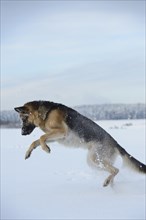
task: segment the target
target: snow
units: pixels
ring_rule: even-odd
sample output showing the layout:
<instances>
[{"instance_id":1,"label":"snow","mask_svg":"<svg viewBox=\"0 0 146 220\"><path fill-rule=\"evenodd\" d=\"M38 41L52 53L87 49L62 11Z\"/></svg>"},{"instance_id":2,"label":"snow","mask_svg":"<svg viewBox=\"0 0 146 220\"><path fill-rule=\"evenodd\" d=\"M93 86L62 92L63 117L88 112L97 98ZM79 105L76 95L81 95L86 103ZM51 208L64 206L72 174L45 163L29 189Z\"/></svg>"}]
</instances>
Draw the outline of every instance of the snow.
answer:
<instances>
[{"instance_id":1,"label":"snow","mask_svg":"<svg viewBox=\"0 0 146 220\"><path fill-rule=\"evenodd\" d=\"M145 176L131 171L128 168L122 167L122 162L120 157L117 159L116 164L120 171L116 178L113 186L103 187L102 185L108 174L102 171L95 171L88 167L86 159L87 155L87 151L83 149L70 148L64 147L55 142L50 144L51 152L49 155L38 147L32 154L28 160L24 160L25 153L30 144L42 134L41 130L36 129L30 136L21 136L21 129L1 129L1 219L71 219L96 219L135 220L141 220L146 218L145 207L145 184L146 186ZM145 164L145 120L120 120L118 121L99 121L98 123L106 130L133 156Z\"/></svg>"}]
</instances>

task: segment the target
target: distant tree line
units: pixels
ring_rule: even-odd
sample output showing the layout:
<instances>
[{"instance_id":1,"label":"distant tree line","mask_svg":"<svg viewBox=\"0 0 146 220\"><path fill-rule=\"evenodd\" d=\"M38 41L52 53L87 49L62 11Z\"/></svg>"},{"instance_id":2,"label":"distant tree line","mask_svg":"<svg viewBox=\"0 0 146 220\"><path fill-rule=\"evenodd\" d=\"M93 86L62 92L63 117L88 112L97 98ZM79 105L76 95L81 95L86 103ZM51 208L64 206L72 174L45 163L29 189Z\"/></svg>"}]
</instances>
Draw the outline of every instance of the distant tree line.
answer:
<instances>
[{"instance_id":1,"label":"distant tree line","mask_svg":"<svg viewBox=\"0 0 146 220\"><path fill-rule=\"evenodd\" d=\"M2 128L17 128L21 127L21 121L19 117L19 113L18 115L14 110L9 110L5 111L6 110L0 112L0 124Z\"/></svg>"},{"instance_id":2,"label":"distant tree line","mask_svg":"<svg viewBox=\"0 0 146 220\"><path fill-rule=\"evenodd\" d=\"M146 105L144 104L104 104L100 105L86 105L75 107L80 113L92 119L93 120L110 120L129 119L144 119L146 116Z\"/></svg>"},{"instance_id":3,"label":"distant tree line","mask_svg":"<svg viewBox=\"0 0 146 220\"><path fill-rule=\"evenodd\" d=\"M100 105L87 105L77 106L73 108L77 110L77 111L89 118L93 120L110 120L129 119L145 119L146 117L146 108L145 104L102 104ZM1 111L0 114L0 124L2 128L17 128L21 127L21 121L18 114L15 111L11 110L9 111Z\"/></svg>"}]
</instances>

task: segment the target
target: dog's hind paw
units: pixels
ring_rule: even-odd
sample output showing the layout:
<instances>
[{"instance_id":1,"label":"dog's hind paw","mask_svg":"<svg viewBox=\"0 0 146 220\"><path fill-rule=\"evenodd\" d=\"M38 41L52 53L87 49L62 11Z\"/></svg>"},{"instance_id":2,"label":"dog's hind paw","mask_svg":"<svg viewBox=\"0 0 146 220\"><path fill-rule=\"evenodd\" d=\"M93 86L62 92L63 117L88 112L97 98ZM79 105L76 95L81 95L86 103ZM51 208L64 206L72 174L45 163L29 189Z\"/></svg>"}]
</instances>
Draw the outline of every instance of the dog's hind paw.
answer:
<instances>
[{"instance_id":1,"label":"dog's hind paw","mask_svg":"<svg viewBox=\"0 0 146 220\"><path fill-rule=\"evenodd\" d=\"M108 186L111 181L110 177L109 179L108 177L104 182L103 187L104 187Z\"/></svg>"}]
</instances>

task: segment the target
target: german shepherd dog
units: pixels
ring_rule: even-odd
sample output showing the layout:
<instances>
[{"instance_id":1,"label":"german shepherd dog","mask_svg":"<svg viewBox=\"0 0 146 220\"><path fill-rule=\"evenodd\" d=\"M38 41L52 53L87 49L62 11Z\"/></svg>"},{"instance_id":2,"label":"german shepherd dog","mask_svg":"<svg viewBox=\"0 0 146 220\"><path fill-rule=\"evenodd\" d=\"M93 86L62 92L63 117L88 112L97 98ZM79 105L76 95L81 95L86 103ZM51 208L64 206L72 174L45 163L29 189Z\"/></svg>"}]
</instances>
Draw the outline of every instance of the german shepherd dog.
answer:
<instances>
[{"instance_id":1,"label":"german shepherd dog","mask_svg":"<svg viewBox=\"0 0 146 220\"><path fill-rule=\"evenodd\" d=\"M115 141L116 140L102 128L91 120L72 109L64 105L48 101L33 101L27 103L23 106L14 108L20 115L22 122L22 135L29 135L37 126L46 133L39 138L39 139L34 141L30 146L25 155L25 159L29 158L33 150L40 145L45 152L50 153L50 147L45 143L56 141L62 144L67 146L80 147L84 148L88 150L88 163L94 167L99 168L103 170L108 171L110 175L104 180L103 186L107 186L112 183L114 178L120 170L113 165L117 156L120 155L124 161L128 165L136 171L146 174L146 165L145 165L133 157L123 148Z\"/></svg>"}]
</instances>

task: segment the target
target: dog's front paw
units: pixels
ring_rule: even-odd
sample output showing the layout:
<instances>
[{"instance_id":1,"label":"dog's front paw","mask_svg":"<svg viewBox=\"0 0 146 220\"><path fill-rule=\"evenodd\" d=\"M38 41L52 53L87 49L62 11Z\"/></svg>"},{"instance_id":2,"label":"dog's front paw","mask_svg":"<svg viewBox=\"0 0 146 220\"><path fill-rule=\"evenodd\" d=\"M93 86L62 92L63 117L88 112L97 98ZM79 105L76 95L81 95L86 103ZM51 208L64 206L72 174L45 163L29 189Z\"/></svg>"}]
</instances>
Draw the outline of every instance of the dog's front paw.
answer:
<instances>
[{"instance_id":1,"label":"dog's front paw","mask_svg":"<svg viewBox=\"0 0 146 220\"><path fill-rule=\"evenodd\" d=\"M28 150L25 155L25 160L29 158L31 154L30 150L29 152Z\"/></svg>"},{"instance_id":2,"label":"dog's front paw","mask_svg":"<svg viewBox=\"0 0 146 220\"><path fill-rule=\"evenodd\" d=\"M49 146L45 144L45 145L42 146L42 148L45 152L50 153L51 151L52 150L48 147Z\"/></svg>"},{"instance_id":3,"label":"dog's front paw","mask_svg":"<svg viewBox=\"0 0 146 220\"><path fill-rule=\"evenodd\" d=\"M44 150L48 153L51 153L51 150L48 146L47 144Z\"/></svg>"}]
</instances>

